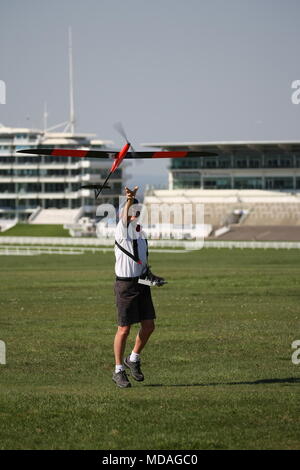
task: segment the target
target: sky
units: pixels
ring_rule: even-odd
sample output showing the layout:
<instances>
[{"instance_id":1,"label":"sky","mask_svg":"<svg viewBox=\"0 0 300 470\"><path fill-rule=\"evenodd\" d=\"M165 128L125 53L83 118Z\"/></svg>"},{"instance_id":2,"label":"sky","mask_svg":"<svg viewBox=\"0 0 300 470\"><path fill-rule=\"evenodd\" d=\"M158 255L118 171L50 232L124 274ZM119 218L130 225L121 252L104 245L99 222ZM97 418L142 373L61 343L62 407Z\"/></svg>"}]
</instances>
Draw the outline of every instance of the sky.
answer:
<instances>
[{"instance_id":1,"label":"sky","mask_svg":"<svg viewBox=\"0 0 300 470\"><path fill-rule=\"evenodd\" d=\"M292 103L292 82L300 78L300 61L298 53L300 4L298 0L52 0L0 0L0 79L6 83L6 104L0 104L0 123L8 126L43 128L43 109L46 100L48 111L48 126L68 120L69 111L68 26L72 26L76 131L96 134L97 138L113 140L117 147L124 143L113 127L116 122L121 121L131 141L138 151L141 143L197 141L272 140L299 139L300 107ZM125 171L131 175L127 185L167 185L169 161L135 163Z\"/></svg>"}]
</instances>

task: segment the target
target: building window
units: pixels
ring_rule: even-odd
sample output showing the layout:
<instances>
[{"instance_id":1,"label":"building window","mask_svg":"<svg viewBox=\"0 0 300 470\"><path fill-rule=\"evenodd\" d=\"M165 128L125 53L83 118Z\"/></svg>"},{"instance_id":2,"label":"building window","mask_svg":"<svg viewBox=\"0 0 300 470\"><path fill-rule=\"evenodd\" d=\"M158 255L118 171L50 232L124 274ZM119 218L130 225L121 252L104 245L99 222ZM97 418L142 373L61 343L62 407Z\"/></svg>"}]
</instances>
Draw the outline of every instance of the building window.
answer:
<instances>
[{"instance_id":1,"label":"building window","mask_svg":"<svg viewBox=\"0 0 300 470\"><path fill-rule=\"evenodd\" d=\"M296 167L299 168L300 168L300 156L298 153L296 156Z\"/></svg>"},{"instance_id":2,"label":"building window","mask_svg":"<svg viewBox=\"0 0 300 470\"><path fill-rule=\"evenodd\" d=\"M254 158L250 158L249 161L249 167L252 168L258 168L262 167L261 159L256 157Z\"/></svg>"},{"instance_id":3,"label":"building window","mask_svg":"<svg viewBox=\"0 0 300 470\"><path fill-rule=\"evenodd\" d=\"M40 157L38 156L17 156L17 158L16 163L20 164L24 164L31 163L36 164L40 163Z\"/></svg>"},{"instance_id":4,"label":"building window","mask_svg":"<svg viewBox=\"0 0 300 470\"><path fill-rule=\"evenodd\" d=\"M72 160L67 157L57 156L44 156L44 162L48 164L49 163L61 163L66 164L70 162L72 162Z\"/></svg>"},{"instance_id":5,"label":"building window","mask_svg":"<svg viewBox=\"0 0 300 470\"><path fill-rule=\"evenodd\" d=\"M227 177L215 177L213 178L204 178L204 183L203 181L204 189L231 189L231 179Z\"/></svg>"},{"instance_id":6,"label":"building window","mask_svg":"<svg viewBox=\"0 0 300 470\"><path fill-rule=\"evenodd\" d=\"M41 190L41 184L39 183L16 183L16 192L22 192L20 193L31 192L40 192Z\"/></svg>"},{"instance_id":7,"label":"building window","mask_svg":"<svg viewBox=\"0 0 300 470\"><path fill-rule=\"evenodd\" d=\"M239 178L234 178L234 189L262 189L262 178L256 177L237 177Z\"/></svg>"},{"instance_id":8,"label":"building window","mask_svg":"<svg viewBox=\"0 0 300 470\"><path fill-rule=\"evenodd\" d=\"M15 138L18 139L27 139L28 137L28 135L26 134L15 134Z\"/></svg>"},{"instance_id":9,"label":"building window","mask_svg":"<svg viewBox=\"0 0 300 470\"><path fill-rule=\"evenodd\" d=\"M5 184L0 184L0 192L1 194L6 193L14 193L15 191L15 185L12 183L3 183ZM0 205L1 203L1 198L0 200Z\"/></svg>"},{"instance_id":10,"label":"building window","mask_svg":"<svg viewBox=\"0 0 300 470\"><path fill-rule=\"evenodd\" d=\"M234 157L234 167L237 168L247 168L248 164L247 163L247 157L236 155Z\"/></svg>"},{"instance_id":11,"label":"building window","mask_svg":"<svg viewBox=\"0 0 300 470\"><path fill-rule=\"evenodd\" d=\"M267 177L266 180L266 189L284 190L293 189L294 187L293 178L291 177Z\"/></svg>"},{"instance_id":12,"label":"building window","mask_svg":"<svg viewBox=\"0 0 300 470\"><path fill-rule=\"evenodd\" d=\"M194 169L201 168L206 160L206 158L204 157L193 157L189 158L178 158L172 159L171 166L172 169L176 169L187 168ZM210 158L212 157L207 157Z\"/></svg>"},{"instance_id":13,"label":"building window","mask_svg":"<svg viewBox=\"0 0 300 470\"><path fill-rule=\"evenodd\" d=\"M46 199L45 202L45 208L57 208L55 209L67 208L68 206L68 201L64 199Z\"/></svg>"},{"instance_id":14,"label":"building window","mask_svg":"<svg viewBox=\"0 0 300 470\"><path fill-rule=\"evenodd\" d=\"M266 156L265 163L265 167L268 168L283 168L292 167L293 165L292 155L273 155L271 156Z\"/></svg>"},{"instance_id":15,"label":"building window","mask_svg":"<svg viewBox=\"0 0 300 470\"><path fill-rule=\"evenodd\" d=\"M0 201L0 205L1 209L15 209L16 203L15 199L1 199Z\"/></svg>"},{"instance_id":16,"label":"building window","mask_svg":"<svg viewBox=\"0 0 300 470\"><path fill-rule=\"evenodd\" d=\"M216 168L217 166L217 161L216 157L204 157L203 168Z\"/></svg>"},{"instance_id":17,"label":"building window","mask_svg":"<svg viewBox=\"0 0 300 470\"><path fill-rule=\"evenodd\" d=\"M14 171L14 175L17 176L23 177L30 176L37 176L38 174L38 169L15 169Z\"/></svg>"},{"instance_id":18,"label":"building window","mask_svg":"<svg viewBox=\"0 0 300 470\"><path fill-rule=\"evenodd\" d=\"M4 169L6 170L1 169L0 172L0 176L12 176L13 174L13 170L11 169Z\"/></svg>"},{"instance_id":19,"label":"building window","mask_svg":"<svg viewBox=\"0 0 300 470\"><path fill-rule=\"evenodd\" d=\"M173 175L173 185L174 189L180 189L184 188L189 189L196 189L201 187L200 173L198 172L174 172Z\"/></svg>"},{"instance_id":20,"label":"building window","mask_svg":"<svg viewBox=\"0 0 300 470\"><path fill-rule=\"evenodd\" d=\"M63 183L45 183L45 189L44 187L45 192L64 192L66 188L66 185Z\"/></svg>"},{"instance_id":21,"label":"building window","mask_svg":"<svg viewBox=\"0 0 300 470\"><path fill-rule=\"evenodd\" d=\"M1 156L0 158L0 162L3 163L7 164L11 164L15 162L15 157L13 157L8 155L6 156Z\"/></svg>"},{"instance_id":22,"label":"building window","mask_svg":"<svg viewBox=\"0 0 300 470\"><path fill-rule=\"evenodd\" d=\"M228 157L220 156L217 161L218 163L218 167L221 168L230 168L231 166L231 157Z\"/></svg>"}]
</instances>

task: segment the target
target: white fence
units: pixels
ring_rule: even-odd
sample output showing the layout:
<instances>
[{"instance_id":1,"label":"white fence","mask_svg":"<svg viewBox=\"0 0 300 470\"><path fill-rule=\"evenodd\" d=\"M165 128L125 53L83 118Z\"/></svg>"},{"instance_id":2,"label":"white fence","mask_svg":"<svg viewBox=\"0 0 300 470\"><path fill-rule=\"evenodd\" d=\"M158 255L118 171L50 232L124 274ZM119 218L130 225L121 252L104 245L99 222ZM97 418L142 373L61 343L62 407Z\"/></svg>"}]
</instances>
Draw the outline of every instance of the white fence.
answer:
<instances>
[{"instance_id":1,"label":"white fence","mask_svg":"<svg viewBox=\"0 0 300 470\"><path fill-rule=\"evenodd\" d=\"M259 248L266 249L272 248L273 249L300 249L300 242L292 242L270 241L220 241L208 240L210 241L205 241L204 246L205 248L209 248L213 247L218 248L227 248L231 249L234 248L238 248L242 249L247 248L255 249Z\"/></svg>"},{"instance_id":2,"label":"white fence","mask_svg":"<svg viewBox=\"0 0 300 470\"><path fill-rule=\"evenodd\" d=\"M0 236L0 244L29 245L45 245L78 246L113 246L115 240L111 239L84 238L54 237L26 237L18 236L12 237Z\"/></svg>"},{"instance_id":3,"label":"white fence","mask_svg":"<svg viewBox=\"0 0 300 470\"><path fill-rule=\"evenodd\" d=\"M59 254L64 255L68 254L72 255L83 254L85 249L81 248L77 250L75 248L67 249L63 247L50 247L46 248L36 247L11 246L10 246L0 247L0 256L6 255L29 256L37 255L42 254Z\"/></svg>"},{"instance_id":4,"label":"white fence","mask_svg":"<svg viewBox=\"0 0 300 470\"><path fill-rule=\"evenodd\" d=\"M1 251L12 245L16 247L30 249L36 251L38 248L42 254L42 249L48 253L57 251L62 254L62 247L69 253L72 248L74 252L95 251L103 251L111 251L114 247L114 239L82 238L46 237L12 237L0 236ZM154 248L166 248L171 251L175 248L174 252L180 252L179 248L185 251L199 250L203 248L238 248L242 249L247 248L255 249L258 248L267 249L271 248L276 249L300 249L300 242L262 241L227 241L211 240L203 242L202 241L166 240L149 240L149 247Z\"/></svg>"},{"instance_id":5,"label":"white fence","mask_svg":"<svg viewBox=\"0 0 300 470\"><path fill-rule=\"evenodd\" d=\"M75 255L83 254L87 252L95 253L100 252L106 253L107 252L113 252L115 247L73 247L51 246L35 246L13 245L7 246L0 246L0 255L20 255L29 256L43 254ZM153 248L150 252L169 253L177 254L181 253L185 253L190 250L180 249L175 250L173 249L164 249L166 248L158 249Z\"/></svg>"}]
</instances>

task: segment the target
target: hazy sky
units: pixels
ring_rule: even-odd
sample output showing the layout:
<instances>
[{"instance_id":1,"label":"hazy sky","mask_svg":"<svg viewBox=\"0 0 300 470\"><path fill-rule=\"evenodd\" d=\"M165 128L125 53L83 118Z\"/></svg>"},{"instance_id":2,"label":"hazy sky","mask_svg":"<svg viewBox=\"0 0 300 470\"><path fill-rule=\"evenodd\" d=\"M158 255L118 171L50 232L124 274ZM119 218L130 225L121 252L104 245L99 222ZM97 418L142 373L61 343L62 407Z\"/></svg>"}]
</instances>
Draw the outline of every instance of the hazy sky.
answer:
<instances>
[{"instance_id":1,"label":"hazy sky","mask_svg":"<svg viewBox=\"0 0 300 470\"><path fill-rule=\"evenodd\" d=\"M67 120L69 111L68 76L68 25L72 27L73 39L75 106L77 121L76 130L80 132L94 132L100 138L113 140L118 146L123 143L112 126L116 122L121 120L137 150L141 142L167 142L221 140L236 140L299 139L300 107L291 103L291 82L300 78L299 44L300 40L300 0L39 0L0 0L0 79L5 81L7 89L6 104L0 106L0 122L9 126L42 127L44 101L48 103L48 126ZM166 161L136 164L130 169L135 183L167 183Z\"/></svg>"}]
</instances>

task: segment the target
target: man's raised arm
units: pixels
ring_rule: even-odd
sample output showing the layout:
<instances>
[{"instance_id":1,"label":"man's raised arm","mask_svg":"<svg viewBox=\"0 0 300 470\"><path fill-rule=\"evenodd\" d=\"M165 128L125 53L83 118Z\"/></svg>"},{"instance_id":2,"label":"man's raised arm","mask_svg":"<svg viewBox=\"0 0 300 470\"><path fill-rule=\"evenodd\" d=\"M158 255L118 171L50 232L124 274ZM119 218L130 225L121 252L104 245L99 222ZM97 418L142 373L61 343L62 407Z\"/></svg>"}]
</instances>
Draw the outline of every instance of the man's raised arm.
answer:
<instances>
[{"instance_id":1,"label":"man's raised arm","mask_svg":"<svg viewBox=\"0 0 300 470\"><path fill-rule=\"evenodd\" d=\"M130 217L129 212L130 207L132 206L135 198L136 193L138 189L137 185L136 187L132 190L128 189L130 188L125 187L125 193L127 200L122 212L122 220L125 226L128 222L128 217Z\"/></svg>"}]
</instances>

